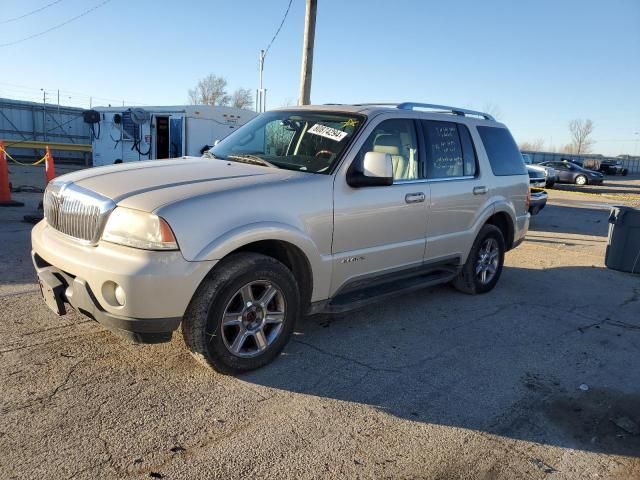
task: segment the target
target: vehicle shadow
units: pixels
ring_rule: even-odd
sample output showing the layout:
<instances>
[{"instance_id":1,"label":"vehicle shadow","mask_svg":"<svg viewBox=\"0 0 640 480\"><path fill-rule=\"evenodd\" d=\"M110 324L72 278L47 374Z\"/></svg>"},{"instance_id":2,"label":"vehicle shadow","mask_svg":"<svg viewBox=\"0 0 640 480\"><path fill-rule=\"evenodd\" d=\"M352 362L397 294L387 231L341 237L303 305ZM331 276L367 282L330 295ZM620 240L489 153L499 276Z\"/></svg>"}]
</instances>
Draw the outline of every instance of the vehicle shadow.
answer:
<instances>
[{"instance_id":1,"label":"vehicle shadow","mask_svg":"<svg viewBox=\"0 0 640 480\"><path fill-rule=\"evenodd\" d=\"M529 232L546 232L563 233L607 237L608 233L608 226L609 210L602 208L577 207L562 205L548 204L538 215L531 217Z\"/></svg>"},{"instance_id":2,"label":"vehicle shadow","mask_svg":"<svg viewBox=\"0 0 640 480\"><path fill-rule=\"evenodd\" d=\"M362 404L407 420L475 430L510 438L602 453L640 456L640 437L629 432L640 423L640 321L637 316L639 288L636 277L600 268L576 267L533 269L506 267L497 289L486 295L466 296L445 285L408 295L339 317L310 317L300 322L290 345L276 363L241 377L244 381L286 391ZM601 286L616 284L616 291L606 291ZM580 384L590 385L588 391L580 390Z\"/></svg>"}]
</instances>

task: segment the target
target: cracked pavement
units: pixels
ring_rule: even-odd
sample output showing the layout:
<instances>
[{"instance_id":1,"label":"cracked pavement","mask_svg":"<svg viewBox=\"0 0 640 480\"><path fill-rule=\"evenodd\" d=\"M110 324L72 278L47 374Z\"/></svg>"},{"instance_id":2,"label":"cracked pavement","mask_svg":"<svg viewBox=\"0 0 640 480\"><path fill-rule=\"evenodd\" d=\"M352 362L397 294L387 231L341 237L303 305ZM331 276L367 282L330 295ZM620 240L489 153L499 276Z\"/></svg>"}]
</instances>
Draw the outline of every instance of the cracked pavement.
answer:
<instances>
[{"instance_id":1,"label":"cracked pavement","mask_svg":"<svg viewBox=\"0 0 640 480\"><path fill-rule=\"evenodd\" d=\"M37 290L29 256L29 226L18 220L38 203L36 194L16 194L28 207L0 211L0 386L0 478L408 478L531 479L640 478L640 437L619 428L615 419L626 418L640 425L640 277L603 268L609 201L551 190L549 206L533 219L527 242L506 256L506 267L495 291L483 296L465 296L446 286L427 289L338 317L313 317L303 320L282 356L268 367L237 378L212 373L190 358L178 333L168 345L132 345L76 313L59 318L48 311Z\"/></svg>"}]
</instances>

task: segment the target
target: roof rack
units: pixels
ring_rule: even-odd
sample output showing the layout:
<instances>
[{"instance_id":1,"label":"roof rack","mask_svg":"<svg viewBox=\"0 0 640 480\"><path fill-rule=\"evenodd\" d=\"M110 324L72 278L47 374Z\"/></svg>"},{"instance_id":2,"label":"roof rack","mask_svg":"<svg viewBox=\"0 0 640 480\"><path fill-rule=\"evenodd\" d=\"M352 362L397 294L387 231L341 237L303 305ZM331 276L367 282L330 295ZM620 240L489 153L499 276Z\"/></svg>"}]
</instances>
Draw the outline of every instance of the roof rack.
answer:
<instances>
[{"instance_id":1,"label":"roof rack","mask_svg":"<svg viewBox=\"0 0 640 480\"><path fill-rule=\"evenodd\" d=\"M488 113L449 106L414 102L390 103L381 103L377 102L375 103L365 103L353 104L356 106L392 106L401 109L406 110L425 109L438 110L438 113L449 113L462 116L468 116L468 115L481 117L487 120L495 121L494 117Z\"/></svg>"}]
</instances>

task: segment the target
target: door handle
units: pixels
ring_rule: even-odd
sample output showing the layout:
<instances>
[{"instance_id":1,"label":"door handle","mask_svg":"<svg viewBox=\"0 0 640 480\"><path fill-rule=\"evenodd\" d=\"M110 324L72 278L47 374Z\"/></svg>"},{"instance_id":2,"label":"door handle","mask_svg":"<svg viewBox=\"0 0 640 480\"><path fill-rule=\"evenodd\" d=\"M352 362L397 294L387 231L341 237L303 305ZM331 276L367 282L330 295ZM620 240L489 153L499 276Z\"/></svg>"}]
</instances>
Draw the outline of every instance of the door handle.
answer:
<instances>
[{"instance_id":1,"label":"door handle","mask_svg":"<svg viewBox=\"0 0 640 480\"><path fill-rule=\"evenodd\" d=\"M411 193L406 195L405 197L405 201L407 204L424 202L425 200L425 194L421 192L416 192L418 193Z\"/></svg>"},{"instance_id":2,"label":"door handle","mask_svg":"<svg viewBox=\"0 0 640 480\"><path fill-rule=\"evenodd\" d=\"M485 186L477 186L473 188L473 194L476 195L486 194L488 192L488 188Z\"/></svg>"}]
</instances>

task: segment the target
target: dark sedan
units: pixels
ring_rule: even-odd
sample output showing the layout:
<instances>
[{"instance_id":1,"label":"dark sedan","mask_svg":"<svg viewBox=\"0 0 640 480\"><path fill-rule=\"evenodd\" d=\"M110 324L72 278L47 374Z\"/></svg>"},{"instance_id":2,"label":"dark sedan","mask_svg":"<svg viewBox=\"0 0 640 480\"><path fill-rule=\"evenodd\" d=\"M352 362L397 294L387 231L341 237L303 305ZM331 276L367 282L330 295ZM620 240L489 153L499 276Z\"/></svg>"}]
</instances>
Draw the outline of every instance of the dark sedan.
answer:
<instances>
[{"instance_id":1,"label":"dark sedan","mask_svg":"<svg viewBox=\"0 0 640 480\"><path fill-rule=\"evenodd\" d=\"M552 167L557 170L560 183L572 183L577 185L598 184L602 184L604 175L598 172L586 169L572 162L562 161L548 161L546 162L542 162L541 165Z\"/></svg>"}]
</instances>

